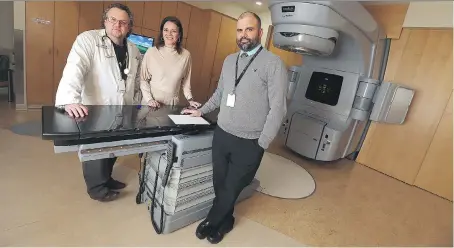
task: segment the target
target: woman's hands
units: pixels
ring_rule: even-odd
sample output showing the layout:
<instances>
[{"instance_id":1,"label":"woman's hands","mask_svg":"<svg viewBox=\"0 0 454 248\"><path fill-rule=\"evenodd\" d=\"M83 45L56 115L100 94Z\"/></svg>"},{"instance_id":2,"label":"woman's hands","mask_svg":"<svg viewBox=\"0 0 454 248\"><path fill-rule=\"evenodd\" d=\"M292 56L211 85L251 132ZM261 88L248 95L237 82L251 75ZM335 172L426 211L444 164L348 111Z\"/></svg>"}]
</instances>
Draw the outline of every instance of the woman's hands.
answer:
<instances>
[{"instance_id":1,"label":"woman's hands","mask_svg":"<svg viewBox=\"0 0 454 248\"><path fill-rule=\"evenodd\" d=\"M149 106L155 108L159 108L161 105L162 104L155 100L151 100L146 104ZM201 105L200 103L192 100L188 101L191 108L196 109L198 109Z\"/></svg>"},{"instance_id":2,"label":"woman's hands","mask_svg":"<svg viewBox=\"0 0 454 248\"><path fill-rule=\"evenodd\" d=\"M160 107L160 103L159 102L154 100L150 100L148 103L148 106L155 108L159 108Z\"/></svg>"},{"instance_id":3,"label":"woman's hands","mask_svg":"<svg viewBox=\"0 0 454 248\"><path fill-rule=\"evenodd\" d=\"M198 109L201 105L200 103L196 102L197 101L190 100L189 103L192 108Z\"/></svg>"}]
</instances>

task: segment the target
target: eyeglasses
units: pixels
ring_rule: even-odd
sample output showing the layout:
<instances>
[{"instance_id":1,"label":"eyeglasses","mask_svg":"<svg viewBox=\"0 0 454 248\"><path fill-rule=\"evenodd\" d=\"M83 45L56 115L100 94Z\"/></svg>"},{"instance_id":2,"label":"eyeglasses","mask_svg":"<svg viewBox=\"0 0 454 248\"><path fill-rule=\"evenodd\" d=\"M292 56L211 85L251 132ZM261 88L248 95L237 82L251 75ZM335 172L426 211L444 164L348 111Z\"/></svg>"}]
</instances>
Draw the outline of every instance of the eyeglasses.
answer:
<instances>
[{"instance_id":1,"label":"eyeglasses","mask_svg":"<svg viewBox=\"0 0 454 248\"><path fill-rule=\"evenodd\" d=\"M118 20L114 17L107 17L107 19L110 23L114 24L114 25L118 23L122 26L127 26L129 25L129 21L122 20Z\"/></svg>"}]
</instances>

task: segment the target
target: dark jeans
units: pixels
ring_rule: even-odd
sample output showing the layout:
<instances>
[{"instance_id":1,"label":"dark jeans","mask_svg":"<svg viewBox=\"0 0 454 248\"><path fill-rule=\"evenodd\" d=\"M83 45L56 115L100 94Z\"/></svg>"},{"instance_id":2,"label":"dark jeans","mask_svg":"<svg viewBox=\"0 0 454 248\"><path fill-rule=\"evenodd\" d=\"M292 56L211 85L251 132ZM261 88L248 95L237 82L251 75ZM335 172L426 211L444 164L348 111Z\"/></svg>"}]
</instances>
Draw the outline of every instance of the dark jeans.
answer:
<instances>
[{"instance_id":1,"label":"dark jeans","mask_svg":"<svg viewBox=\"0 0 454 248\"><path fill-rule=\"evenodd\" d=\"M87 188L87 192L90 196L95 197L101 197L105 195L109 191L105 184L111 179L113 168L117 158L110 158L97 160L87 161L82 163L84 177Z\"/></svg>"},{"instance_id":2,"label":"dark jeans","mask_svg":"<svg viewBox=\"0 0 454 248\"><path fill-rule=\"evenodd\" d=\"M213 163L213 183L215 194L213 205L206 219L215 226L220 227L224 222L233 217L235 203L242 190L252 182L259 167L265 150L259 146L257 139L245 139L234 136L217 127L214 132L212 149Z\"/></svg>"}]
</instances>

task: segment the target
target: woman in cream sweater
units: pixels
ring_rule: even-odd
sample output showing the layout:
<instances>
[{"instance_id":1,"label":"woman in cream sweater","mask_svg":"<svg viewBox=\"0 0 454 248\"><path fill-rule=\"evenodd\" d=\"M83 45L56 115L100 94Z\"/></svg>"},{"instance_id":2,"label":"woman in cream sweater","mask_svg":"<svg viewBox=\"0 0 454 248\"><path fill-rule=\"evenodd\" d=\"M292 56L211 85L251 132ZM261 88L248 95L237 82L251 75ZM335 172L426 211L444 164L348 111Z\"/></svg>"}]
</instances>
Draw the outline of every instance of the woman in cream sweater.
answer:
<instances>
[{"instance_id":1,"label":"woman in cream sweater","mask_svg":"<svg viewBox=\"0 0 454 248\"><path fill-rule=\"evenodd\" d=\"M148 49L143 58L142 62L140 75L141 79L140 87L142 92L142 105L147 105L153 107L160 107L161 104L166 105L178 105L179 101L180 89L182 87L184 95L192 107L199 108L201 104L193 100L190 83L191 71L191 57L190 52L182 47L183 28L178 18L170 16L163 19L161 23L159 36L154 47Z\"/></svg>"}]
</instances>

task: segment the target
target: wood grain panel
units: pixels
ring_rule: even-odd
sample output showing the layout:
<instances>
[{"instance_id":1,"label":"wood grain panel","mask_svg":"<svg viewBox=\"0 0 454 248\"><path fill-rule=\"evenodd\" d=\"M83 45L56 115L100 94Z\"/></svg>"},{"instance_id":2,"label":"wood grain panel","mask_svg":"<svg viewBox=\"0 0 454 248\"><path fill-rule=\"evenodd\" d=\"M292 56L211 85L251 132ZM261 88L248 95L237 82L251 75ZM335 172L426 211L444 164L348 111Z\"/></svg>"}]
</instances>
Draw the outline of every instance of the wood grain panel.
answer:
<instances>
[{"instance_id":1,"label":"wood grain panel","mask_svg":"<svg viewBox=\"0 0 454 248\"><path fill-rule=\"evenodd\" d=\"M176 17L181 21L183 28L184 32L183 34L183 38L187 38L188 36L188 32L190 21L191 14L192 8L190 5L182 2L178 2L177 5L177 10Z\"/></svg>"},{"instance_id":2,"label":"wood grain panel","mask_svg":"<svg viewBox=\"0 0 454 248\"><path fill-rule=\"evenodd\" d=\"M54 2L41 2L27 1L25 12L25 32L26 37L25 42L26 70L26 88L27 104L36 106L52 104L53 98L53 61L54 57L53 53L54 47L53 35L54 23ZM49 23L44 23L35 20L37 18L44 21Z\"/></svg>"},{"instance_id":3,"label":"wood grain panel","mask_svg":"<svg viewBox=\"0 0 454 248\"><path fill-rule=\"evenodd\" d=\"M177 2L171 1L163 1L162 4L161 14L160 19L160 23L165 17L170 16L176 16L177 12Z\"/></svg>"},{"instance_id":4,"label":"wood grain panel","mask_svg":"<svg viewBox=\"0 0 454 248\"><path fill-rule=\"evenodd\" d=\"M94 29L98 29L102 28L101 23L103 11L103 2L96 2L82 1L78 3L80 4L79 14L79 33L81 33L85 31Z\"/></svg>"},{"instance_id":5,"label":"wood grain panel","mask_svg":"<svg viewBox=\"0 0 454 248\"><path fill-rule=\"evenodd\" d=\"M66 61L72 46L78 34L79 14L79 2L59 1L55 1L55 16L54 39L54 84L53 101L55 96L62 74L64 68L66 64Z\"/></svg>"},{"instance_id":6,"label":"wood grain panel","mask_svg":"<svg viewBox=\"0 0 454 248\"><path fill-rule=\"evenodd\" d=\"M392 41L387 70L385 74L385 81L400 83L415 89L416 93L407 116L406 122L402 125L390 125L373 122L357 160L360 163L410 184L414 181L432 140L452 91L452 67L452 30L404 29L400 39Z\"/></svg>"},{"instance_id":7,"label":"wood grain panel","mask_svg":"<svg viewBox=\"0 0 454 248\"><path fill-rule=\"evenodd\" d=\"M143 20L143 28L159 31L160 27L161 17L162 2L148 1L145 4Z\"/></svg>"},{"instance_id":8,"label":"wood grain panel","mask_svg":"<svg viewBox=\"0 0 454 248\"><path fill-rule=\"evenodd\" d=\"M401 34L402 29L405 18L409 4L410 3L402 3L380 4L372 4L364 3L363 5L369 12L379 24L382 27L388 38L399 39Z\"/></svg>"},{"instance_id":9,"label":"wood grain panel","mask_svg":"<svg viewBox=\"0 0 454 248\"><path fill-rule=\"evenodd\" d=\"M144 28L142 28L142 33L145 37L146 36L154 38L154 42L156 45L157 41L159 35L159 32L157 31L152 30Z\"/></svg>"},{"instance_id":10,"label":"wood grain panel","mask_svg":"<svg viewBox=\"0 0 454 248\"><path fill-rule=\"evenodd\" d=\"M451 92L451 96L430 146L415 180L414 185L447 199L451 201L453 200L453 126L453 96Z\"/></svg>"},{"instance_id":11,"label":"wood grain panel","mask_svg":"<svg viewBox=\"0 0 454 248\"><path fill-rule=\"evenodd\" d=\"M125 3L133 14L134 18L134 26L141 27L143 26L143 21L145 5L145 2L135 1L126 1Z\"/></svg>"},{"instance_id":12,"label":"wood grain panel","mask_svg":"<svg viewBox=\"0 0 454 248\"><path fill-rule=\"evenodd\" d=\"M220 76L222 69L223 63L226 57L231 54L235 52L237 47L236 40L236 26L237 20L232 18L228 16L223 15L219 32L217 45L211 77L211 81L209 86L208 95L209 97L213 94L217 87Z\"/></svg>"},{"instance_id":13,"label":"wood grain panel","mask_svg":"<svg viewBox=\"0 0 454 248\"><path fill-rule=\"evenodd\" d=\"M204 52L203 63L203 69L201 73L201 81L208 86L211 85L212 79L212 74L213 66L219 38L218 39L222 19L222 15L216 12L210 11L209 14L209 19L208 28L205 45L206 45ZM205 102L212 95L207 88L207 91L203 94L205 97Z\"/></svg>"},{"instance_id":14,"label":"wood grain panel","mask_svg":"<svg viewBox=\"0 0 454 248\"><path fill-rule=\"evenodd\" d=\"M225 59L229 54L234 53L236 44L236 21L230 18L223 16L222 18L215 56L212 73L211 77L218 78L218 80L222 69L223 63ZM213 93L217 85L210 85L210 93Z\"/></svg>"},{"instance_id":15,"label":"wood grain panel","mask_svg":"<svg viewBox=\"0 0 454 248\"><path fill-rule=\"evenodd\" d=\"M197 8L193 8L191 13L188 30L187 32L188 36L186 45L186 49L191 53L192 61L191 86L194 99L201 102L206 99L206 94L208 90L209 86L209 81L204 82L201 77L205 46L208 29L199 28L205 25L208 19L209 13Z\"/></svg>"},{"instance_id":16,"label":"wood grain panel","mask_svg":"<svg viewBox=\"0 0 454 248\"><path fill-rule=\"evenodd\" d=\"M141 35L143 35L142 31L142 27L136 26L134 26L132 30L134 30L131 32Z\"/></svg>"},{"instance_id":17,"label":"wood grain panel","mask_svg":"<svg viewBox=\"0 0 454 248\"><path fill-rule=\"evenodd\" d=\"M112 3L117 3L126 4L126 1L103 1L103 11L109 7L109 5L114 4Z\"/></svg>"}]
</instances>

